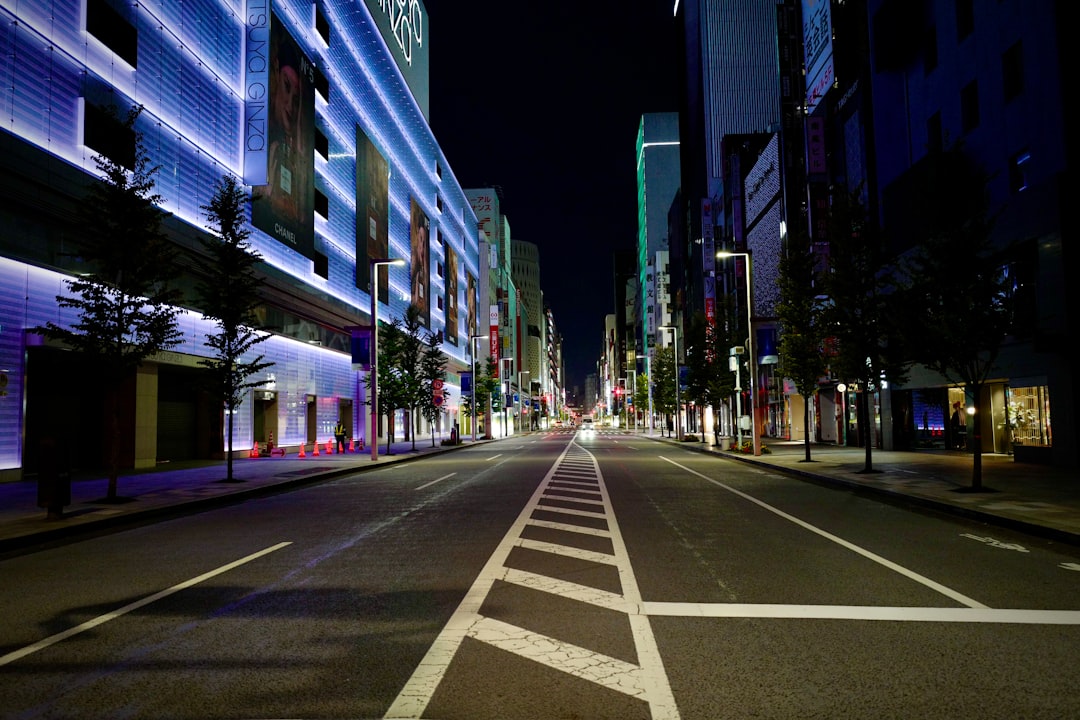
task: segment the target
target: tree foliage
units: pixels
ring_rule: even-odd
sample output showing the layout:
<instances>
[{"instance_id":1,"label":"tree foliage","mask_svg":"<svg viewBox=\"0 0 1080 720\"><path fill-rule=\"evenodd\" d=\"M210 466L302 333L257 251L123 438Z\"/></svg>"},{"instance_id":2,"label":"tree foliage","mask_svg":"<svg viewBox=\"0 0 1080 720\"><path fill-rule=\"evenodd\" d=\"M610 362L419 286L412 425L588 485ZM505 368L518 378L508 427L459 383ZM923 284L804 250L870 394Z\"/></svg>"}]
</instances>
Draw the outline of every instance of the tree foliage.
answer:
<instances>
[{"instance_id":1,"label":"tree foliage","mask_svg":"<svg viewBox=\"0 0 1080 720\"><path fill-rule=\"evenodd\" d=\"M816 283L815 260L804 237L801 242L796 239L790 244L779 265L779 279L780 297L777 306L777 316L779 323L779 351L782 375L793 382L796 390L804 399L804 416L803 420L805 460L811 461L810 409L812 396L817 392L819 379L826 374L827 366L824 354L825 329L822 303Z\"/></svg>"},{"instance_id":2,"label":"tree foliage","mask_svg":"<svg viewBox=\"0 0 1080 720\"><path fill-rule=\"evenodd\" d=\"M673 347L661 347L657 346L652 366L653 372L652 386L653 390L653 411L663 416L670 416L674 413L676 405L675 378L675 356Z\"/></svg>"},{"instance_id":3,"label":"tree foliage","mask_svg":"<svg viewBox=\"0 0 1080 720\"><path fill-rule=\"evenodd\" d=\"M1013 278L1007 253L994 248L990 239L995 219L989 214L986 193L987 177L958 147L930 157L932 164L921 205L926 209L926 233L905 266L908 283L906 294L912 307L920 307L917 320L903 325L915 360L963 386L974 408L972 489L981 489L981 442L980 423L982 394L1002 346L1013 327L1017 297L1022 290Z\"/></svg>"},{"instance_id":4,"label":"tree foliage","mask_svg":"<svg viewBox=\"0 0 1080 720\"><path fill-rule=\"evenodd\" d=\"M830 245L828 268L823 284L828 300L823 313L827 333L834 341L835 355L830 358L831 375L859 388L859 426L870 432L874 426L869 417L869 396L880 388L882 377L894 382L902 382L909 362L903 349L898 321L903 308L892 268L885 261L879 235L868 223L861 203L854 194L834 196L828 224ZM864 438L865 466L862 472L873 472L872 457L873 435Z\"/></svg>"},{"instance_id":5,"label":"tree foliage","mask_svg":"<svg viewBox=\"0 0 1080 720\"><path fill-rule=\"evenodd\" d=\"M131 169L104 155L95 156L95 163L102 176L94 181L79 206L83 232L77 240L81 256L91 270L84 275L64 282L71 295L57 295L59 308L75 310L78 318L68 327L51 322L37 329L43 335L60 341L78 351L101 358L105 385L109 476L107 499L116 502L121 438L120 415L121 386L148 357L177 345L183 337L177 323L179 290L169 285L176 274L175 249L161 227L168 214L160 209L161 196L153 191L159 166L151 165L142 134L134 129L143 107L131 108L122 124L134 137L134 158Z\"/></svg>"},{"instance_id":6,"label":"tree foliage","mask_svg":"<svg viewBox=\"0 0 1080 720\"><path fill-rule=\"evenodd\" d=\"M729 369L728 359L732 343L730 335L726 330L727 326L723 321L710 326L703 314L698 313L693 316L687 330L686 358L687 372L687 398L695 403L703 412L706 407L711 408L717 421L714 425L714 432L719 433L719 419L725 405L733 395L735 386L734 372ZM726 317L727 302L723 300L718 306L718 318ZM704 428L704 418L699 425Z\"/></svg>"},{"instance_id":7,"label":"tree foliage","mask_svg":"<svg viewBox=\"0 0 1080 720\"><path fill-rule=\"evenodd\" d=\"M207 369L207 384L211 393L223 402L226 411L227 433L227 481L233 481L233 443L234 413L248 390L265 384L265 380L247 381L251 377L273 365L261 355L251 356L253 348L271 337L254 330L257 324L256 309L259 303L258 288L262 282L253 269L262 258L251 250L248 240L250 233L245 224L244 211L248 198L235 177L226 174L218 181L213 198L203 207L212 235L199 238L205 254L196 261L202 277L195 288L200 310L216 324L217 332L207 335L204 345L210 349L211 356L198 362Z\"/></svg>"}]
</instances>

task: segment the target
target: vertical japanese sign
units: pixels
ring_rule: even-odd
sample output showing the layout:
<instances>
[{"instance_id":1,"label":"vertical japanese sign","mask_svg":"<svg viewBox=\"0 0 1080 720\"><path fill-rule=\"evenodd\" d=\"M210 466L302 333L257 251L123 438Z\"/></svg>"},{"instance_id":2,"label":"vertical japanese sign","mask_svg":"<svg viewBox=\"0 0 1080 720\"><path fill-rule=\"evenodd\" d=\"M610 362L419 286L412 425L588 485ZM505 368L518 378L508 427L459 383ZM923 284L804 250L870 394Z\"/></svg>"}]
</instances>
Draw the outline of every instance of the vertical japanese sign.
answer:
<instances>
[{"instance_id":1,"label":"vertical japanese sign","mask_svg":"<svg viewBox=\"0 0 1080 720\"><path fill-rule=\"evenodd\" d=\"M715 327L716 322L715 311L716 304L715 293L715 249L713 207L710 199L706 198L701 201L701 217L703 257L704 301L706 321L709 327Z\"/></svg>"},{"instance_id":2,"label":"vertical japanese sign","mask_svg":"<svg viewBox=\"0 0 1080 720\"><path fill-rule=\"evenodd\" d=\"M489 307L489 332L490 356L494 363L494 377L499 379L500 361L499 330L499 306L496 304Z\"/></svg>"},{"instance_id":3,"label":"vertical japanese sign","mask_svg":"<svg viewBox=\"0 0 1080 720\"><path fill-rule=\"evenodd\" d=\"M470 273L466 273L467 286L466 291L467 295L466 300L467 305L466 314L466 322L468 330L468 336L471 337L477 333L478 329L478 319L477 314L478 294L477 279ZM475 351L470 347L470 353Z\"/></svg>"}]
</instances>

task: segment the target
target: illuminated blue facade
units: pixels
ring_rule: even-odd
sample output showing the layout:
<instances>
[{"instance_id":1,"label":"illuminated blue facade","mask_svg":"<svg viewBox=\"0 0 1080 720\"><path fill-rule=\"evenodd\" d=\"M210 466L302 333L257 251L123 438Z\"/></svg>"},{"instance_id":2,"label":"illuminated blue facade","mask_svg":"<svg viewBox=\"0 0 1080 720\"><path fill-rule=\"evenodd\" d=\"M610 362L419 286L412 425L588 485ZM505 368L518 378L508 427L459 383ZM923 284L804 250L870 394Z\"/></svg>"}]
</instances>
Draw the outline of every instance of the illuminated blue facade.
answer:
<instances>
[{"instance_id":1,"label":"illuminated blue facade","mask_svg":"<svg viewBox=\"0 0 1080 720\"><path fill-rule=\"evenodd\" d=\"M270 11L270 0L151 0L135 4L110 0L4 1L0 9L0 112L1 220L6 228L0 252L0 480L21 478L32 436L27 419L35 414L33 346L37 339L26 331L47 321L70 322L57 308L54 296L67 293L62 280L73 271L65 251L73 209L95 172L95 150L85 144L86 107L108 100L119 107L144 106L137 124L152 163L160 166L155 187L171 217L166 227L179 246L191 248L207 224L203 210L224 173L244 178L249 56L252 16ZM456 371L469 367L467 313L446 311L467 306L468 277L479 278L477 220L365 3L328 0L274 0L272 14L316 69L314 181L313 259L253 227L251 244L265 261L267 317L275 337L258 348L275 365L267 371L270 418L260 417L257 403L244 401L235 428L234 449L246 448L270 431L281 447L328 438L341 413L356 438L366 437L363 374L351 363L349 327L369 325L370 294L357 286L357 130L366 136L388 164L388 256L410 259L410 205L414 199L430 221L428 276L431 332L444 332L451 416L457 409ZM209 325L195 312L183 315L184 344L148 365L195 368ZM139 400L136 417L157 417L157 430L135 429L134 467L161 461L163 415ZM402 316L410 301L411 267L389 267L389 299L378 308L381 321ZM90 32L87 25L117 16L119 33ZM55 381L73 395L85 381L73 368L70 376Z\"/></svg>"}]
</instances>

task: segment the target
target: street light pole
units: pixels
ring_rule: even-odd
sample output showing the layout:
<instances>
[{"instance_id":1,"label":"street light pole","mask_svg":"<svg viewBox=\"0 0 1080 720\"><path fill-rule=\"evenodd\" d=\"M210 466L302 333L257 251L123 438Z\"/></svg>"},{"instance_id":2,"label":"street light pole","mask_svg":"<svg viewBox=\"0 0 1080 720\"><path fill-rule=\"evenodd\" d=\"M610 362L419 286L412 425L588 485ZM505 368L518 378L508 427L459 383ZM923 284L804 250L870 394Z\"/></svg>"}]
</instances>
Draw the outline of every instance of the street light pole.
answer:
<instances>
[{"instance_id":1,"label":"street light pole","mask_svg":"<svg viewBox=\"0 0 1080 720\"><path fill-rule=\"evenodd\" d=\"M744 257L746 261L746 299L748 331L747 350L748 356L750 400L751 432L753 447L753 454L757 456L761 455L761 445L756 414L757 406L755 387L756 378L755 359L755 354L753 342L752 309L752 260L750 252L740 252L720 251L715 255L719 259L724 259L730 257Z\"/></svg>"},{"instance_id":2,"label":"street light pole","mask_svg":"<svg viewBox=\"0 0 1080 720\"><path fill-rule=\"evenodd\" d=\"M471 365L471 401L470 405L472 418L471 428L472 436L472 441L476 443L476 380L476 340L487 338L487 335L472 335L470 339Z\"/></svg>"},{"instance_id":3,"label":"street light pole","mask_svg":"<svg viewBox=\"0 0 1080 720\"><path fill-rule=\"evenodd\" d=\"M531 383L531 371L521 371L517 372L519 393L518 408L518 432L523 431L522 425L523 423L523 402L524 398L523 393L523 386L521 380L522 375L530 376L530 385ZM530 401L531 399L531 386L530 388Z\"/></svg>"},{"instance_id":4,"label":"street light pole","mask_svg":"<svg viewBox=\"0 0 1080 720\"><path fill-rule=\"evenodd\" d=\"M502 405L503 409L503 436L508 437L508 419L507 396L512 388L511 382L513 358L500 358L500 367L503 362L510 363L509 369L500 375L505 379L506 387L506 393L504 393Z\"/></svg>"},{"instance_id":5,"label":"street light pole","mask_svg":"<svg viewBox=\"0 0 1080 720\"><path fill-rule=\"evenodd\" d=\"M379 415L378 410L377 380L378 370L378 322L377 318L378 304L378 268L383 265L405 265L405 260L398 258L388 258L386 259L373 259L369 261L370 273L370 287L371 303L370 307L371 323L371 338L369 343L371 355L370 367L371 377L370 381L371 393L370 403L371 411L371 436L370 441L372 461L378 460L378 442L377 431Z\"/></svg>"},{"instance_id":6,"label":"street light pole","mask_svg":"<svg viewBox=\"0 0 1080 720\"><path fill-rule=\"evenodd\" d=\"M676 440L681 441L681 414L679 390L679 371L678 354L677 331L677 326L659 326L658 329L663 330L671 330L673 334L674 365L675 371L675 400L676 404L675 411L675 426Z\"/></svg>"}]
</instances>

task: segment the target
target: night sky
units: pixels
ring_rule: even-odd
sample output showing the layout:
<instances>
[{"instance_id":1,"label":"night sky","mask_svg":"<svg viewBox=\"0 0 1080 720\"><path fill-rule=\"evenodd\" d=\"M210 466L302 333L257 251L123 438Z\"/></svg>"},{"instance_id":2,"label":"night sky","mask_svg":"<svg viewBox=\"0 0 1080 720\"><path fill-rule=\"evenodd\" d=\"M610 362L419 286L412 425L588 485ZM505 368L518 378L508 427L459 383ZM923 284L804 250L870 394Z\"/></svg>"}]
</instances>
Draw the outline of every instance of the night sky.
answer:
<instances>
[{"instance_id":1,"label":"night sky","mask_svg":"<svg viewBox=\"0 0 1080 720\"><path fill-rule=\"evenodd\" d=\"M614 312L613 251L635 249L637 232L635 138L642 113L677 111L676 58L671 37L673 0L570 2L425 0L430 22L431 126L454 175L463 188L502 187L502 207L513 237L539 246L541 286L563 340L567 387L583 386L586 374L594 371L602 350L604 315Z\"/></svg>"}]
</instances>

